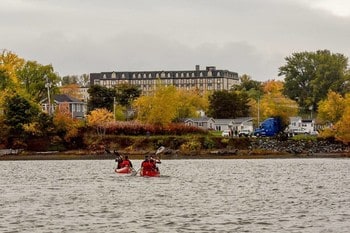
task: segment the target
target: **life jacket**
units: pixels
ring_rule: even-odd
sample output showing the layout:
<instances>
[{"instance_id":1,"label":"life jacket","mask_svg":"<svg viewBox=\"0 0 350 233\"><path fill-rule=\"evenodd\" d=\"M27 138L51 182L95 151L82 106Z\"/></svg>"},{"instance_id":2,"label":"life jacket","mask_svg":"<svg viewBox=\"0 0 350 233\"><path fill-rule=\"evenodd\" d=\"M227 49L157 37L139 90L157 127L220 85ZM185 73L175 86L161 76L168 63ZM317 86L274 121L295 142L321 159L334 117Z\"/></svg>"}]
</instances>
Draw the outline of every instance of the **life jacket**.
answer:
<instances>
[{"instance_id":1,"label":"life jacket","mask_svg":"<svg viewBox=\"0 0 350 233\"><path fill-rule=\"evenodd\" d=\"M126 166L130 167L131 165L129 160L124 160L121 164L121 168L126 167Z\"/></svg>"},{"instance_id":2,"label":"life jacket","mask_svg":"<svg viewBox=\"0 0 350 233\"><path fill-rule=\"evenodd\" d=\"M141 165L141 166L144 172L145 171L152 171L154 170L154 166L153 163L152 163L149 161L143 161Z\"/></svg>"}]
</instances>

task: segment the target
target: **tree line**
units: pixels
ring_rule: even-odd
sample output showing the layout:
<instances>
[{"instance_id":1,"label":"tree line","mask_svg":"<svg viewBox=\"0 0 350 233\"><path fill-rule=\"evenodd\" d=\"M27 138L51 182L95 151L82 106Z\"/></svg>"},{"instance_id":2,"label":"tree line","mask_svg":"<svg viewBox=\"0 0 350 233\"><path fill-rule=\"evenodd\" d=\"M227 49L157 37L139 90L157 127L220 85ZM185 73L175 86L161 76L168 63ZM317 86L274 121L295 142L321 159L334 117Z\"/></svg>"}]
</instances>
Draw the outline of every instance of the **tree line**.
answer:
<instances>
[{"instance_id":1,"label":"tree line","mask_svg":"<svg viewBox=\"0 0 350 233\"><path fill-rule=\"evenodd\" d=\"M25 146L27 138L46 137L55 142L69 144L78 137L86 126L96 126L96 119L106 119L100 122L135 120L141 123L162 126L182 121L186 118L199 116L197 111L202 110L210 117L224 119L250 116L254 117L256 124L267 117L278 116L287 121L290 116L314 114L319 122L331 126L321 132L328 137L333 137L347 143L350 141L350 127L348 123L349 110L350 74L348 67L348 59L344 55L324 50L313 52L299 52L285 58L286 64L280 67L278 75L285 80L279 81L274 79L262 82L254 80L248 75L244 74L240 78L240 84L232 86L230 90L215 91L202 94L197 90L185 90L177 89L173 86L164 86L158 85L153 95L142 95L140 89L135 85L123 84L110 88L94 85L89 86L88 115L85 120L72 119L68 108L63 108L51 115L41 111L40 101L47 98L47 88L50 88L50 95L64 93L80 98L77 90L79 86L88 86L88 75L75 75L60 77L54 70L53 65L42 65L35 61L28 61L7 50L3 50L0 55L0 134L1 138L0 145L15 147Z\"/></svg>"}]
</instances>

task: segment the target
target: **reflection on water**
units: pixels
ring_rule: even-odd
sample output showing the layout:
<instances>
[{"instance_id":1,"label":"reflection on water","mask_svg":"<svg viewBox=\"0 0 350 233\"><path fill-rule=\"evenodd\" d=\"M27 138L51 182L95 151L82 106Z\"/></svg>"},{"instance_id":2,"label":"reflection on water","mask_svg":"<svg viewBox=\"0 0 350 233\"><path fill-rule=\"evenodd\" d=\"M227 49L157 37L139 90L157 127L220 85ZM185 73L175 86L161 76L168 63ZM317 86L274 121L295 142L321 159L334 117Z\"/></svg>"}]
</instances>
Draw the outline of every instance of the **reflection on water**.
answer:
<instances>
[{"instance_id":1,"label":"reflection on water","mask_svg":"<svg viewBox=\"0 0 350 233\"><path fill-rule=\"evenodd\" d=\"M162 176L158 178L148 178L120 175L113 173L114 161L5 161L0 163L0 232L160 232L338 232L350 232L350 181L349 177L350 159L282 159L280 160L165 160L160 166ZM133 161L137 168L141 161Z\"/></svg>"}]
</instances>

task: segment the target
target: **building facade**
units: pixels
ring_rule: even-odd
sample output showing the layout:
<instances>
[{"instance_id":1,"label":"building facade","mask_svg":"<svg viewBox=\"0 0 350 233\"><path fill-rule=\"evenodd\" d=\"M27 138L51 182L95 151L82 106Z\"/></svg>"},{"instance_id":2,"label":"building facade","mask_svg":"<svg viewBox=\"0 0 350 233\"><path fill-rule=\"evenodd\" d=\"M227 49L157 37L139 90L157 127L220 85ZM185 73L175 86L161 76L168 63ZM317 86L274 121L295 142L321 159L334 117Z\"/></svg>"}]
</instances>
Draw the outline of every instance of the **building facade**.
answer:
<instances>
[{"instance_id":1,"label":"building facade","mask_svg":"<svg viewBox=\"0 0 350 233\"><path fill-rule=\"evenodd\" d=\"M56 110L68 111L71 115L72 118L82 119L85 118L87 111L87 103L75 98L65 94L58 94L53 96L53 99L51 103L49 103L47 98L41 101L42 109L43 111L48 113L51 114L55 113Z\"/></svg>"},{"instance_id":2,"label":"building facade","mask_svg":"<svg viewBox=\"0 0 350 233\"><path fill-rule=\"evenodd\" d=\"M184 89L188 90L195 89L202 93L209 91L222 90L229 90L235 84L239 84L239 80L238 73L225 70L219 70L214 66L209 66L204 70L197 64L194 70L170 71L151 71L119 72L112 72L90 73L90 85L101 85L110 88L122 83L126 83L138 86L144 95L150 94L154 91L157 85L174 86L180 89Z\"/></svg>"}]
</instances>

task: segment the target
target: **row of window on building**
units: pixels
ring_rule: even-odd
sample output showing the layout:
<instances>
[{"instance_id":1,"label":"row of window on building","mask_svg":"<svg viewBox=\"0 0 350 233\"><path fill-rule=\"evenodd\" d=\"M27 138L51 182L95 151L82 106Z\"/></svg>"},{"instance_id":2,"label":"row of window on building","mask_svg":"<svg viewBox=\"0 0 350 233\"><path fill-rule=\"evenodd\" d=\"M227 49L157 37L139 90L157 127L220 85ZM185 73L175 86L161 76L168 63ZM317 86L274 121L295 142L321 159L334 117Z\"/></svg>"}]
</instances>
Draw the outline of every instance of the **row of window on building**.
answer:
<instances>
[{"instance_id":1,"label":"row of window on building","mask_svg":"<svg viewBox=\"0 0 350 233\"><path fill-rule=\"evenodd\" d=\"M144 73L133 73L135 72L130 73L126 72L124 73L120 73L112 72L110 76L106 73L105 72L102 76L103 79L113 78L112 79L122 78L123 79L131 77L132 78L137 78L141 79L142 77L143 79L150 78L148 79L155 78L180 78L178 77L185 78L191 78L198 77L194 72L171 72L151 73L152 72ZM217 77L221 77L224 75L227 77L231 77L231 78L235 77L233 73L228 72L224 74L222 72L218 71L216 72L209 71L205 72L199 72L199 77L211 77L213 76Z\"/></svg>"}]
</instances>

